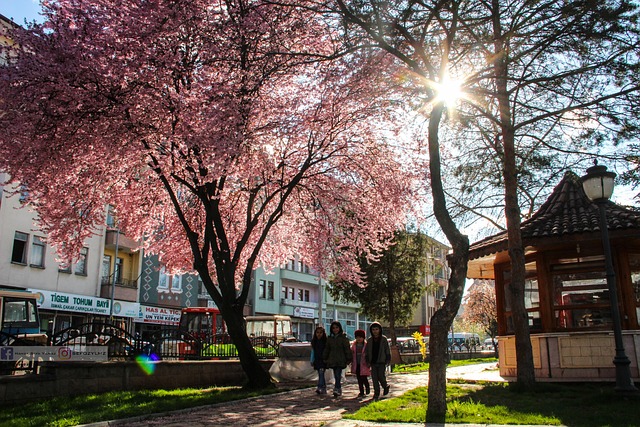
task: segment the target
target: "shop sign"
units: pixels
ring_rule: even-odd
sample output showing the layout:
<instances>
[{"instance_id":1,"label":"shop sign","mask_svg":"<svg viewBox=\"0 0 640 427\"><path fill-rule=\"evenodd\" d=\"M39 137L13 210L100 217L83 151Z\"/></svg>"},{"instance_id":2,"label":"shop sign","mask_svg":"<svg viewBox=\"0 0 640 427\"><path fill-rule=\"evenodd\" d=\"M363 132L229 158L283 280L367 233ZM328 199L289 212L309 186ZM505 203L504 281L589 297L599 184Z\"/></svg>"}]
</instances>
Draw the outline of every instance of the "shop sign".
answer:
<instances>
[{"instance_id":1,"label":"shop sign","mask_svg":"<svg viewBox=\"0 0 640 427\"><path fill-rule=\"evenodd\" d=\"M137 322L173 325L178 325L180 321L181 311L177 309L140 305L140 310L141 316L134 320Z\"/></svg>"},{"instance_id":2,"label":"shop sign","mask_svg":"<svg viewBox=\"0 0 640 427\"><path fill-rule=\"evenodd\" d=\"M40 309L45 309L78 312L111 316L110 304L112 302L108 299L96 297L35 289L27 289L31 292L38 294L38 305ZM115 300L113 308L113 314L120 317L138 317L139 313L139 304L137 303Z\"/></svg>"},{"instance_id":3,"label":"shop sign","mask_svg":"<svg viewBox=\"0 0 640 427\"><path fill-rule=\"evenodd\" d=\"M132 302L125 301L121 301L115 300L113 307L113 312L114 316L124 317L131 318L138 318L140 311L140 304Z\"/></svg>"},{"instance_id":4,"label":"shop sign","mask_svg":"<svg viewBox=\"0 0 640 427\"><path fill-rule=\"evenodd\" d=\"M315 313L314 309L309 308L305 307L294 307L293 311L293 315L296 317L305 318L311 318L311 319L315 318Z\"/></svg>"}]
</instances>

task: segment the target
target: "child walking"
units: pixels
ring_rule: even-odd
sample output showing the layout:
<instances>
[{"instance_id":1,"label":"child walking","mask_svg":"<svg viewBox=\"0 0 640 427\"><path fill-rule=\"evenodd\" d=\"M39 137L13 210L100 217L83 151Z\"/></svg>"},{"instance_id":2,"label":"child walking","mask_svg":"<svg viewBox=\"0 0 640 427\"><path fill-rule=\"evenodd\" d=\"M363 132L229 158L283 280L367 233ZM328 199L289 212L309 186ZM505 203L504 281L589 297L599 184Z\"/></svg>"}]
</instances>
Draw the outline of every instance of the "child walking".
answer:
<instances>
[{"instance_id":1,"label":"child walking","mask_svg":"<svg viewBox=\"0 0 640 427\"><path fill-rule=\"evenodd\" d=\"M351 373L356 375L360 392L357 397L362 398L370 393L370 387L368 377L371 374L370 369L365 359L366 344L365 335L365 330L359 329L354 332L355 339L351 348L353 356L351 367Z\"/></svg>"},{"instance_id":2,"label":"child walking","mask_svg":"<svg viewBox=\"0 0 640 427\"><path fill-rule=\"evenodd\" d=\"M327 341L327 336L324 327L318 326L315 330L311 343L312 348L311 359L311 364L313 365L314 369L318 371L318 379L316 393L321 394L327 394L326 387L325 376L326 364L324 361L323 356Z\"/></svg>"},{"instance_id":3,"label":"child walking","mask_svg":"<svg viewBox=\"0 0 640 427\"><path fill-rule=\"evenodd\" d=\"M380 387L382 384L383 390L383 396L389 394L389 386L386 379L386 366L390 363L391 357L390 347L386 336L382 335L382 327L380 323L375 322L371 324L369 329L371 334L367 341L367 345L365 350L366 360L370 366L374 392L373 401L379 400L380 394Z\"/></svg>"},{"instance_id":4,"label":"child walking","mask_svg":"<svg viewBox=\"0 0 640 427\"><path fill-rule=\"evenodd\" d=\"M327 367L333 369L335 383L333 393L334 399L342 395L341 384L342 372L352 360L352 354L349 340L344 332L340 322L335 321L331 323L331 329L323 355Z\"/></svg>"}]
</instances>

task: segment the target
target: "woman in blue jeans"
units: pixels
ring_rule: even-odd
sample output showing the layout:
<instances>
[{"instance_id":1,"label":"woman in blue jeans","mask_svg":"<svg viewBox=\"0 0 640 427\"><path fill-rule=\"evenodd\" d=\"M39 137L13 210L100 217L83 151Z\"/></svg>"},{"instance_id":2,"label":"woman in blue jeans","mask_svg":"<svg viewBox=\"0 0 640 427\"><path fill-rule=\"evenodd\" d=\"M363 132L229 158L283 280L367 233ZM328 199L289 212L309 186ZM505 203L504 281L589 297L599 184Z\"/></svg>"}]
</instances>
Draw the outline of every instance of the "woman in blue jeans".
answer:
<instances>
[{"instance_id":1,"label":"woman in blue jeans","mask_svg":"<svg viewBox=\"0 0 640 427\"><path fill-rule=\"evenodd\" d=\"M327 367L333 369L335 384L333 394L336 398L342 395L341 386L342 372L352 360L352 352L349 340L344 332L340 323L336 321L331 323L331 329L329 337L327 339L327 344L323 353L323 358Z\"/></svg>"},{"instance_id":2,"label":"woman in blue jeans","mask_svg":"<svg viewBox=\"0 0 640 427\"><path fill-rule=\"evenodd\" d=\"M314 335L311 341L312 350L311 363L313 365L314 369L318 371L318 379L316 393L321 394L326 394L326 388L325 375L326 365L324 361L323 356L327 341L327 336L324 327L318 326L315 330Z\"/></svg>"}]
</instances>

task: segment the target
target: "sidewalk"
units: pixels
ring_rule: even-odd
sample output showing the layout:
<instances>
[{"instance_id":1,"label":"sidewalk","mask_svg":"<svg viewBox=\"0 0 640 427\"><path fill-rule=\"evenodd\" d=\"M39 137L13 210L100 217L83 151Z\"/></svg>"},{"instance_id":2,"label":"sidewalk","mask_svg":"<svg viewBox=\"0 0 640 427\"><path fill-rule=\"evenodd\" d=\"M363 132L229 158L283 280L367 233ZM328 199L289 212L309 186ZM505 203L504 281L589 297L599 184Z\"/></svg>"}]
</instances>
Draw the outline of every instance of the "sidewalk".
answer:
<instances>
[{"instance_id":1,"label":"sidewalk","mask_svg":"<svg viewBox=\"0 0 640 427\"><path fill-rule=\"evenodd\" d=\"M348 376L346 384L343 384L343 397L335 399L330 395L317 395L314 387L215 405L124 420L117 420L86 425L93 427L121 426L142 427L171 427L186 426L193 427L216 426L295 427L371 427L375 426L396 427L425 427L425 424L392 423L375 423L342 419L343 413L353 413L362 406L372 402L370 397L361 401L356 398L358 391L357 382L354 377ZM447 369L447 378L462 378L470 380L505 381L499 376L495 363L473 365ZM428 373L416 374L390 374L388 378L391 389L387 398L396 397L411 389L421 386L426 386L428 382ZM450 424L457 427L469 427L472 425ZM442 424L428 424L434 426L442 427Z\"/></svg>"}]
</instances>

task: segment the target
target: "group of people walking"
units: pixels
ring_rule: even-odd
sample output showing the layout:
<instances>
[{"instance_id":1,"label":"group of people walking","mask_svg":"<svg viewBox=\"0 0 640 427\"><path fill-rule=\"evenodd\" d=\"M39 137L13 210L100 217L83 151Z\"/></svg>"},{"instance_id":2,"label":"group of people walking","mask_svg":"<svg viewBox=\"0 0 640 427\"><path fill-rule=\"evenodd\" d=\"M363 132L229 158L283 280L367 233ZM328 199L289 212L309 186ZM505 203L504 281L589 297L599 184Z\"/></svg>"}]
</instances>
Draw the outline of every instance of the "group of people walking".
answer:
<instances>
[{"instance_id":1,"label":"group of people walking","mask_svg":"<svg viewBox=\"0 0 640 427\"><path fill-rule=\"evenodd\" d=\"M377 322L372 323L369 328L370 335L367 339L365 330L359 329L354 332L355 340L351 344L340 322L335 321L331 323L329 336L321 325L317 327L311 342L312 347L311 360L314 369L318 371L318 380L316 394L327 394L325 371L330 368L333 372L334 380L333 396L337 398L342 395L342 374L349 364L351 372L356 376L359 388L358 398L363 398L371 393L368 377L371 376L373 387L373 401L379 400L381 393L386 396L389 392L389 385L386 378L386 368L391 359L390 347L387 338L382 332L382 326Z\"/></svg>"}]
</instances>

